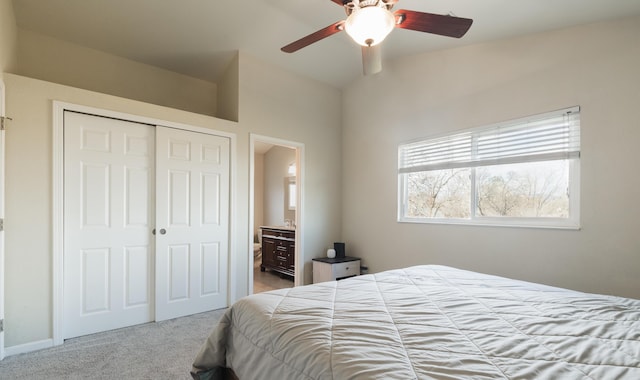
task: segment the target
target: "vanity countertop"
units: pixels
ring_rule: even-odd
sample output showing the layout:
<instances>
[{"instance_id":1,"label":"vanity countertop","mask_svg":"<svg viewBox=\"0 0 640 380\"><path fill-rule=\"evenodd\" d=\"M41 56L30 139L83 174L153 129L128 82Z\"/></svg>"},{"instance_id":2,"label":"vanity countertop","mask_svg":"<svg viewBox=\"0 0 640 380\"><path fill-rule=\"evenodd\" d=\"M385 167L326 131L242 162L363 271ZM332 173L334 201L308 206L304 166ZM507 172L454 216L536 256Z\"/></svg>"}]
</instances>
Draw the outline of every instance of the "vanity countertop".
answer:
<instances>
[{"instance_id":1,"label":"vanity countertop","mask_svg":"<svg viewBox=\"0 0 640 380\"><path fill-rule=\"evenodd\" d=\"M260 226L261 229L272 229L288 231L295 231L295 229L294 227L280 226Z\"/></svg>"}]
</instances>

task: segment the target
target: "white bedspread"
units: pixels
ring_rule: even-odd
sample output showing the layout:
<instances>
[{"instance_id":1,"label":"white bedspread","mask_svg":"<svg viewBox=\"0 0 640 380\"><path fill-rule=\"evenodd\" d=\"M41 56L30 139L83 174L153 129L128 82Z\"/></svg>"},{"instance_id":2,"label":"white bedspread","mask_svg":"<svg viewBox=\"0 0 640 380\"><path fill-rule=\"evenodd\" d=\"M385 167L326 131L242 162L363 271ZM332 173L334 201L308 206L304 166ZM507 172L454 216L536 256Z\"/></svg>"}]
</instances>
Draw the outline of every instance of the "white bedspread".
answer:
<instances>
[{"instance_id":1,"label":"white bedspread","mask_svg":"<svg viewBox=\"0 0 640 380\"><path fill-rule=\"evenodd\" d=\"M343 280L274 291L245 297L229 308L195 360L194 369L203 379L214 378L218 367L231 367L240 380L263 379L628 379L640 380L640 300L589 294L439 266L417 266Z\"/></svg>"}]
</instances>

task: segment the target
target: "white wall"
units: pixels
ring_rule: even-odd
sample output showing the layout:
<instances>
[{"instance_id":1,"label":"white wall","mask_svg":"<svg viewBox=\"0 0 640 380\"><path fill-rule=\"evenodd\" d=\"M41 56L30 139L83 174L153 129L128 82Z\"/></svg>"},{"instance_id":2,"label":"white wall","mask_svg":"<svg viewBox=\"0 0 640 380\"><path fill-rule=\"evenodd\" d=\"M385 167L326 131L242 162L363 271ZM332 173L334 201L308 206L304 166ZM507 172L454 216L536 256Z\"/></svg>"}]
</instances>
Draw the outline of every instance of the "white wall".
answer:
<instances>
[{"instance_id":1,"label":"white wall","mask_svg":"<svg viewBox=\"0 0 640 380\"><path fill-rule=\"evenodd\" d=\"M638 231L640 177L637 173L640 130L636 109L640 98L640 18L631 18L421 55L386 63L380 75L360 79L345 90L343 108L343 237L352 255L362 257L372 272L418 264L442 264L587 291L640 298L640 235ZM563 108L581 105L582 145L581 172L581 231L397 223L396 219L397 183L397 145L402 142Z\"/></svg>"},{"instance_id":2,"label":"white wall","mask_svg":"<svg viewBox=\"0 0 640 380\"><path fill-rule=\"evenodd\" d=\"M288 173L288 167L290 163L295 163L296 155L295 149L279 146L274 146L264 154L264 224L274 226L283 226L285 223L285 219L295 220L295 211L288 210L286 203L286 191L285 182L290 176Z\"/></svg>"},{"instance_id":3,"label":"white wall","mask_svg":"<svg viewBox=\"0 0 640 380\"><path fill-rule=\"evenodd\" d=\"M52 100L57 100L112 110L228 132L236 132L235 123L209 117L60 85L10 74L5 74L7 97L7 109L13 117L12 127L6 131L6 270L5 274L6 294L6 346L11 346L44 340L52 338L52 251Z\"/></svg>"},{"instance_id":4,"label":"white wall","mask_svg":"<svg viewBox=\"0 0 640 380\"><path fill-rule=\"evenodd\" d=\"M227 68L222 76L219 80L217 86L217 100L216 117L222 118L227 120L238 121L239 107L239 83L239 65L238 56L237 54Z\"/></svg>"},{"instance_id":5,"label":"white wall","mask_svg":"<svg viewBox=\"0 0 640 380\"><path fill-rule=\"evenodd\" d=\"M119 57L23 29L18 29L18 52L19 68L17 74L80 88L207 115L216 116L217 104L217 85L213 83Z\"/></svg>"},{"instance_id":6,"label":"white wall","mask_svg":"<svg viewBox=\"0 0 640 380\"><path fill-rule=\"evenodd\" d=\"M239 65L240 69L239 91L240 97L239 118L241 126L260 135L296 142L303 143L305 151L305 177L303 187L302 211L304 215L304 242L302 247L298 247L304 256L304 283L311 283L311 258L323 256L327 246L338 239L342 223L340 218L341 196L341 94L339 90L312 80L299 78L283 70L263 63L240 51ZM239 157L248 156L248 135L240 136L240 141L246 137L247 143L241 142L238 153ZM248 191L248 184L239 184L240 197L245 196L244 191ZM238 262L239 267L249 267L248 262L242 263ZM242 214L247 215L249 210L238 210ZM240 167L240 172L246 169Z\"/></svg>"},{"instance_id":7,"label":"white wall","mask_svg":"<svg viewBox=\"0 0 640 380\"><path fill-rule=\"evenodd\" d=\"M17 67L17 28L14 14L13 5L11 0L0 0L0 80L4 72L12 72Z\"/></svg>"},{"instance_id":8,"label":"white wall","mask_svg":"<svg viewBox=\"0 0 640 380\"><path fill-rule=\"evenodd\" d=\"M303 259L306 270L304 281L310 283L310 259L320 255L326 241L332 241L339 232L339 181L326 181L328 177L340 172L339 158L323 159L327 146L335 149L335 157L340 157L340 96L338 90L264 65L251 57L239 56L239 74L245 79L241 91L252 95L240 97L240 124L206 116L6 73L7 110L13 118L12 127L6 134L6 313L5 317L6 343L8 347L44 341L52 337L52 168L52 99L207 128L236 134L236 165L231 175L234 184L232 226L234 248L231 254L231 275L232 301L248 293L249 258L253 251L249 249L248 189L249 133L255 133L297 141L304 144L307 154L306 170L309 187L307 191L305 232L308 236L303 247ZM289 105L297 102L298 108L289 110Z\"/></svg>"}]
</instances>

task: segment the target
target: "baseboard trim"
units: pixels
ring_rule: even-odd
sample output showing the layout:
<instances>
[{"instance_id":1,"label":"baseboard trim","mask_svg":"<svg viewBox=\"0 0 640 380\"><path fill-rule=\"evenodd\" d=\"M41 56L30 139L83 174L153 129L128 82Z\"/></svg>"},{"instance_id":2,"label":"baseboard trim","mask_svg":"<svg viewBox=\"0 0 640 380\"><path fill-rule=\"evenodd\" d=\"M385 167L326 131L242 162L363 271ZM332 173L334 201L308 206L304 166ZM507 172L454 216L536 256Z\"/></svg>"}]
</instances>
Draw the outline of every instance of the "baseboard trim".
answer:
<instances>
[{"instance_id":1,"label":"baseboard trim","mask_svg":"<svg viewBox=\"0 0 640 380\"><path fill-rule=\"evenodd\" d=\"M28 343L9 347L5 347L5 357L7 357L19 354L31 352L47 348L53 347L54 345L53 339L47 339Z\"/></svg>"}]
</instances>

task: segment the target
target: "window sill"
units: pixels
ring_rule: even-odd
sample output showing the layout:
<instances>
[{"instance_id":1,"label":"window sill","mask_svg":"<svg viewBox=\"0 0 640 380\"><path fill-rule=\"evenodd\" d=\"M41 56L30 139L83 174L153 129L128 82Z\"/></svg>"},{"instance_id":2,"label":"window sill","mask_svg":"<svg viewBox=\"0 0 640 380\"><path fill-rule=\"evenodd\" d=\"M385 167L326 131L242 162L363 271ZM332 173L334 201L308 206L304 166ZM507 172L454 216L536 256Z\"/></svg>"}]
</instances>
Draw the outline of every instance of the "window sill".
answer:
<instances>
[{"instance_id":1,"label":"window sill","mask_svg":"<svg viewBox=\"0 0 640 380\"><path fill-rule=\"evenodd\" d=\"M507 220L502 218L487 218L482 220L476 219L436 219L414 218L399 218L397 223L431 224L472 226L491 227L522 228L550 229L571 230L581 230L580 224L572 220L547 219L543 220L525 220L512 218Z\"/></svg>"}]
</instances>

